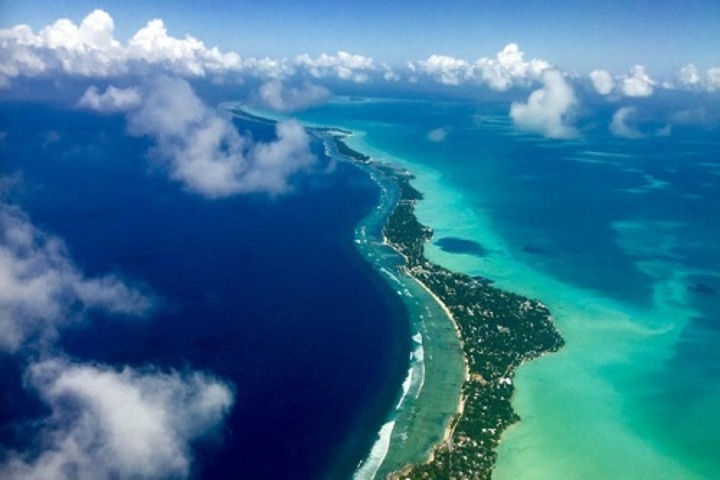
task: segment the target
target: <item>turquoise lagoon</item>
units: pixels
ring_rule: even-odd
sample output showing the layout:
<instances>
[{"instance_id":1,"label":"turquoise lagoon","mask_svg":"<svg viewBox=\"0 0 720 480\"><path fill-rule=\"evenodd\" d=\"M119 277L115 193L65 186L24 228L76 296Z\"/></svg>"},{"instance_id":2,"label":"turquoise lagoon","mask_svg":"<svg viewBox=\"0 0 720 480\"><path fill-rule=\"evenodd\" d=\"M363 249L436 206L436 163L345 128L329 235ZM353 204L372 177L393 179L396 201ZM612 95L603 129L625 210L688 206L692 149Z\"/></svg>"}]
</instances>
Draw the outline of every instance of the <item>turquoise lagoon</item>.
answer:
<instances>
[{"instance_id":1,"label":"turquoise lagoon","mask_svg":"<svg viewBox=\"0 0 720 480\"><path fill-rule=\"evenodd\" d=\"M517 372L514 406L523 420L504 433L494 479L594 479L620 478L687 479L720 478L720 267L720 137L711 129L676 126L670 135L650 135L632 140L613 137L605 128L612 112L589 123L576 140L552 140L515 131L508 117L508 105L400 100L340 100L299 115L306 124L338 127L356 132L346 143L378 160L401 165L416 174L415 186L426 195L416 208L420 221L434 229L435 237L426 249L428 259L454 270L490 278L500 287L536 298L547 304L568 345L560 352L523 365ZM387 423L373 452L375 463L383 459L393 423ZM390 418L402 414L402 405Z\"/></svg>"}]
</instances>

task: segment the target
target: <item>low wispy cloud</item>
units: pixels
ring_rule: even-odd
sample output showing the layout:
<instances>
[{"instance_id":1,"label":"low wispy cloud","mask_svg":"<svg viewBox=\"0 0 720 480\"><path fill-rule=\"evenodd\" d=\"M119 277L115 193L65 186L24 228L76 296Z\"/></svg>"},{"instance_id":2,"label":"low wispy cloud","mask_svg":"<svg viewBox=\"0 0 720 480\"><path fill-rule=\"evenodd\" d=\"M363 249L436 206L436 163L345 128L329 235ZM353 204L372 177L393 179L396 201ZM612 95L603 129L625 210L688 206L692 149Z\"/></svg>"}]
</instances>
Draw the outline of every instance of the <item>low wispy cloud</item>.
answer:
<instances>
[{"instance_id":1,"label":"low wispy cloud","mask_svg":"<svg viewBox=\"0 0 720 480\"><path fill-rule=\"evenodd\" d=\"M637 139L643 136L637 129L628 125L628 119L636 114L636 107L623 107L614 112L609 128L611 133L616 136L631 139Z\"/></svg>"},{"instance_id":2,"label":"low wispy cloud","mask_svg":"<svg viewBox=\"0 0 720 480\"><path fill-rule=\"evenodd\" d=\"M40 141L41 140L40 144L43 148L47 148L61 141L62 137L57 131L53 130L42 132Z\"/></svg>"},{"instance_id":3,"label":"low wispy cloud","mask_svg":"<svg viewBox=\"0 0 720 480\"><path fill-rule=\"evenodd\" d=\"M72 262L62 241L56 237L44 233L33 226L25 214L16 207L1 203L0 208L0 351L14 352L31 339L41 342L52 340L63 325L83 320L88 310L97 310L126 315L144 315L151 309L153 303L150 297L114 276L87 278Z\"/></svg>"},{"instance_id":4,"label":"low wispy cloud","mask_svg":"<svg viewBox=\"0 0 720 480\"><path fill-rule=\"evenodd\" d=\"M707 70L706 77L706 87L708 91L713 92L720 90L720 67L714 67L716 68L711 68Z\"/></svg>"},{"instance_id":5,"label":"low wispy cloud","mask_svg":"<svg viewBox=\"0 0 720 480\"><path fill-rule=\"evenodd\" d=\"M26 379L50 410L50 417L39 424L35 442L41 450L35 453L9 452L0 466L0 477L9 480L42 480L47 479L70 480L123 479L147 478L168 479L187 478L191 470L192 457L191 442L216 433L233 403L234 392L227 384L209 375L198 373L161 372L156 370L117 369L105 366L74 363L63 358L57 357L34 363L28 369Z\"/></svg>"},{"instance_id":6,"label":"low wispy cloud","mask_svg":"<svg viewBox=\"0 0 720 480\"><path fill-rule=\"evenodd\" d=\"M103 94L95 87L89 87L80 100L80 106L103 112L116 111L127 111L128 130L132 135L150 137L155 142L149 156L165 167L171 179L181 183L188 190L212 199L246 193L264 193L276 196L292 190L292 180L296 175L310 170L317 162L317 157L310 150L310 137L302 126L293 119L276 125L276 140L264 143L258 142L240 134L229 116L205 105L185 79L164 77L152 79L141 88L118 89L110 85ZM299 107L302 102L317 101L325 94L325 89L309 87L310 98L303 96L306 91L297 90L275 100L285 107ZM269 99L274 94L267 93Z\"/></svg>"},{"instance_id":7,"label":"low wispy cloud","mask_svg":"<svg viewBox=\"0 0 720 480\"><path fill-rule=\"evenodd\" d=\"M706 129L711 129L716 128L720 123L720 113L713 109L709 109L705 106L691 108L680 110L670 115L669 122L672 125L698 127Z\"/></svg>"},{"instance_id":8,"label":"low wispy cloud","mask_svg":"<svg viewBox=\"0 0 720 480\"><path fill-rule=\"evenodd\" d=\"M139 106L141 102L141 96L139 91L135 88L120 89L110 85L102 95L96 86L89 87L78 102L78 107L106 113L129 111Z\"/></svg>"},{"instance_id":9,"label":"low wispy cloud","mask_svg":"<svg viewBox=\"0 0 720 480\"><path fill-rule=\"evenodd\" d=\"M562 73L556 70L544 70L542 77L543 87L532 92L525 103L515 102L511 105L510 114L515 126L522 130L539 133L549 138L563 139L574 138L578 134L576 130L570 123L570 118L577 104L577 100L573 89L566 81Z\"/></svg>"},{"instance_id":10,"label":"low wispy cloud","mask_svg":"<svg viewBox=\"0 0 720 480\"><path fill-rule=\"evenodd\" d=\"M294 120L278 123L276 127L276 140L267 143L255 142L239 133L228 116L206 106L184 79L161 77L147 85L141 106L128 114L129 132L134 135L151 137L156 142L152 153L157 159L165 164L172 179L182 183L189 190L210 198L226 197L242 193L264 193L276 195L288 192L291 188L290 182L293 176L314 166L318 158L310 152L310 137L302 126Z\"/></svg>"},{"instance_id":11,"label":"low wispy cloud","mask_svg":"<svg viewBox=\"0 0 720 480\"><path fill-rule=\"evenodd\" d=\"M58 353L56 341L65 325L85 319L88 310L99 310L108 314L145 315L154 304L149 297L113 276L88 278L72 263L62 241L37 229L17 207L2 203L0 207L0 351L25 366L24 386L49 408L49 416L23 423L22 427L29 440L25 448L16 445L13 450L4 450L0 459L0 478L10 480L170 479L187 478L192 470L194 442L202 438L214 439L234 401L234 391L230 385L208 374L189 371L161 371L152 367L134 369L73 362Z\"/></svg>"},{"instance_id":12,"label":"low wispy cloud","mask_svg":"<svg viewBox=\"0 0 720 480\"><path fill-rule=\"evenodd\" d=\"M442 142L446 139L448 132L447 128L441 127L432 130L428 133L427 137L429 141L434 142Z\"/></svg>"},{"instance_id":13,"label":"low wispy cloud","mask_svg":"<svg viewBox=\"0 0 720 480\"><path fill-rule=\"evenodd\" d=\"M259 88L257 96L259 103L263 106L272 110L282 112L292 112L306 109L320 104L327 100L331 94L327 88L307 82L303 82L300 86L290 86L278 79L271 79L266 82Z\"/></svg>"}]
</instances>

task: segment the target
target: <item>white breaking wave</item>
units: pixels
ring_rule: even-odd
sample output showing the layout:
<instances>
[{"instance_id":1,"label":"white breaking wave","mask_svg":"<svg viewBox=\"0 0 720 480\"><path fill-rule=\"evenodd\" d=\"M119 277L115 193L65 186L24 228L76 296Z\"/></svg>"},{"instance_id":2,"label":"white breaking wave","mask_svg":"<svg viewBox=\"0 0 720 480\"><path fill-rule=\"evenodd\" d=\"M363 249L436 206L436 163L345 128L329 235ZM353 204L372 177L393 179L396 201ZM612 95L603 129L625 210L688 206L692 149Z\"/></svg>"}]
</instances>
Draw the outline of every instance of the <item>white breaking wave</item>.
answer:
<instances>
[{"instance_id":1,"label":"white breaking wave","mask_svg":"<svg viewBox=\"0 0 720 480\"><path fill-rule=\"evenodd\" d=\"M413 377L413 367L412 364L408 371L408 374L405 379L402 385L402 389L403 393L400 398L396 406L396 411L400 408L404 401L412 385ZM411 354L411 359L413 358Z\"/></svg>"},{"instance_id":2,"label":"white breaking wave","mask_svg":"<svg viewBox=\"0 0 720 480\"><path fill-rule=\"evenodd\" d=\"M380 270L396 283L397 283L402 285L402 283L398 277L396 276L386 268L381 266Z\"/></svg>"},{"instance_id":3,"label":"white breaking wave","mask_svg":"<svg viewBox=\"0 0 720 480\"><path fill-rule=\"evenodd\" d=\"M383 425L379 432L378 439L374 445L368 457L362 463L353 476L353 480L370 480L374 478L378 470L382 464L389 449L392 432L396 421L392 420Z\"/></svg>"},{"instance_id":4,"label":"white breaking wave","mask_svg":"<svg viewBox=\"0 0 720 480\"><path fill-rule=\"evenodd\" d=\"M424 360L424 349L422 345L419 345L415 350L413 353L413 358L418 362L423 362Z\"/></svg>"},{"instance_id":5,"label":"white breaking wave","mask_svg":"<svg viewBox=\"0 0 720 480\"><path fill-rule=\"evenodd\" d=\"M425 376L424 357L424 349L422 343L422 336L419 332L411 337L417 345L410 355L411 364L406 377L402 385L402 394L389 421L383 425L378 434L378 438L373 446L369 455L359 466L353 477L354 480L373 480L375 476L387 456L390 446L395 425L395 418L411 393L413 399L417 399L424 385ZM405 438L406 434L402 433L400 437Z\"/></svg>"}]
</instances>

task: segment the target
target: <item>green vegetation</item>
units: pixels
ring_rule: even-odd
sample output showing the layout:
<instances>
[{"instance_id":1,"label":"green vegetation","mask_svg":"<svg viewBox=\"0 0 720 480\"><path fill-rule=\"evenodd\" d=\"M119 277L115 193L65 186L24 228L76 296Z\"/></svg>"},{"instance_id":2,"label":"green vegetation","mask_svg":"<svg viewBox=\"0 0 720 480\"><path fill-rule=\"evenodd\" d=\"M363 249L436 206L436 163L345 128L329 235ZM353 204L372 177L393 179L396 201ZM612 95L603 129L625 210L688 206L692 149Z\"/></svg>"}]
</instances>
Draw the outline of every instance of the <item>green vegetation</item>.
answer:
<instances>
[{"instance_id":1,"label":"green vegetation","mask_svg":"<svg viewBox=\"0 0 720 480\"><path fill-rule=\"evenodd\" d=\"M549 310L539 302L493 287L487 279L450 271L427 260L424 255L424 244L432 238L433 230L418 221L414 213L415 203L424 197L410 183L413 177L409 172L373 162L370 157L348 147L342 139L351 133L335 128L313 128L326 140L332 139L339 154L359 163L369 165L396 182L400 195L398 204L385 225L384 234L386 242L404 257L405 264L402 269L420 282L438 297L452 314L460 339L467 368L467 377L463 385L459 412L450 420L444 440L435 446L427 463L410 465L388 477L395 480L489 479L496 460L496 448L505 429L520 419L511 407L514 371L521 363L562 348L564 341L553 325ZM238 107L232 111L253 121L274 122L250 114Z\"/></svg>"},{"instance_id":2,"label":"green vegetation","mask_svg":"<svg viewBox=\"0 0 720 480\"><path fill-rule=\"evenodd\" d=\"M496 457L495 449L504 430L519 419L510 402L513 391L512 377L517 366L544 353L558 350L565 343L552 323L550 313L542 303L490 286L487 281L451 271L430 262L423 255L424 244L432 237L432 230L419 223L414 214L414 205L423 196L408 183L413 178L409 174L382 167L382 171L395 177L402 195L384 230L386 241L406 258L405 271L421 282L447 306L456 322L468 368L468 376L462 390L462 410L451 422L445 441L435 447L430 461L424 464L410 466L392 475L393 479L481 479L490 478Z\"/></svg>"},{"instance_id":3,"label":"green vegetation","mask_svg":"<svg viewBox=\"0 0 720 480\"><path fill-rule=\"evenodd\" d=\"M432 230L418 221L414 213L415 203L422 199L422 194L411 186L412 174L392 167L371 162L369 158L350 149L337 136L333 136L340 152L354 159L360 159L396 181L400 192L400 198L384 229L385 241L405 258L404 271L422 283L442 301L452 314L459 334L467 368L467 377L462 389L460 412L449 423L444 441L435 446L428 462L409 466L391 475L391 479L426 480L447 479L489 479L496 460L496 448L505 429L520 419L512 408L510 400L514 389L512 381L516 367L522 363L562 347L564 341L553 325L549 310L539 302L493 287L488 280L450 271L427 260L424 255L424 245L433 235Z\"/></svg>"},{"instance_id":4,"label":"green vegetation","mask_svg":"<svg viewBox=\"0 0 720 480\"><path fill-rule=\"evenodd\" d=\"M370 157L354 150L348 147L346 143L342 141L342 137L331 133L331 138L334 140L338 153L347 157L355 161L362 163L367 163L370 161Z\"/></svg>"}]
</instances>

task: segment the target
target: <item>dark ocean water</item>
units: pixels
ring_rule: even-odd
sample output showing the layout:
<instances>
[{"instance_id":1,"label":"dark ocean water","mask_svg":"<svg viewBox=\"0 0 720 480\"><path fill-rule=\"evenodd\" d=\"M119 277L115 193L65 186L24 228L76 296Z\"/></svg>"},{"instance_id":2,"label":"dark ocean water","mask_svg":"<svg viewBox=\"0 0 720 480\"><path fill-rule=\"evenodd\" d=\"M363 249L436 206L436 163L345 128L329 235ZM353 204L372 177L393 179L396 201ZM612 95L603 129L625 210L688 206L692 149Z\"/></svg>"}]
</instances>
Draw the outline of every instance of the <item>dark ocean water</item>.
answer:
<instances>
[{"instance_id":1,"label":"dark ocean water","mask_svg":"<svg viewBox=\"0 0 720 480\"><path fill-rule=\"evenodd\" d=\"M307 479L348 477L370 448L398 393L407 368L411 337L404 307L395 293L361 257L353 244L353 227L377 203L378 189L361 171L342 163L327 172L322 164L317 172L299 182L295 192L277 199L254 195L211 201L183 191L145 158L149 145L145 140L126 136L123 119L31 104L5 104L0 117L1 129L6 132L2 148L2 175L17 174L21 180L8 196L31 216L34 225L63 239L78 267L89 276L114 273L154 294L160 307L147 319L108 318L95 314L85 324L63 330L58 347L74 359L117 365L157 365L163 368L204 370L233 383L236 399L220 442L197 446L200 478ZM0 445L27 448L28 432L18 431L12 425L42 417L42 406L21 386L21 368L14 358L1 358ZM272 138L272 127L238 123L240 130L251 129L254 139ZM315 150L322 156L322 146L316 143Z\"/></svg>"},{"instance_id":2,"label":"dark ocean water","mask_svg":"<svg viewBox=\"0 0 720 480\"><path fill-rule=\"evenodd\" d=\"M515 405L524 421L509 432L500 447L497 478L589 478L601 471L608 477L715 478L720 474L719 356L720 348L720 156L717 126L675 124L669 136L657 135L675 107L641 104L639 110L660 120L644 126L642 139L612 137L607 128L617 104L580 119L581 138L560 142L517 132L510 123L507 104L376 100L334 102L302 115L303 120L366 132L348 142L384 159L395 159L415 172L426 196L417 213L436 233L428 255L447 267L483 277L548 302L568 343L564 351L518 369ZM62 332L60 347L75 359L206 370L234 383L237 399L219 445L201 445L198 464L202 478L341 478L349 476L369 450L396 399L408 365L410 332L403 304L353 246L353 227L378 201L378 191L365 174L343 163L302 180L294 194L275 199L255 195L211 201L184 192L145 159L148 142L126 136L123 119L33 105L3 105L2 173L21 173L20 186L12 189L12 200L21 205L39 227L64 239L76 263L89 275L114 273L142 285L157 296L161 308L147 320L92 317L87 324ZM22 368L11 358L0 359L0 442L20 448L27 439L18 422L40 418L46 412L21 385ZM273 135L268 126L238 124L259 140ZM429 132L444 130L443 142L430 141Z\"/></svg>"}]
</instances>

